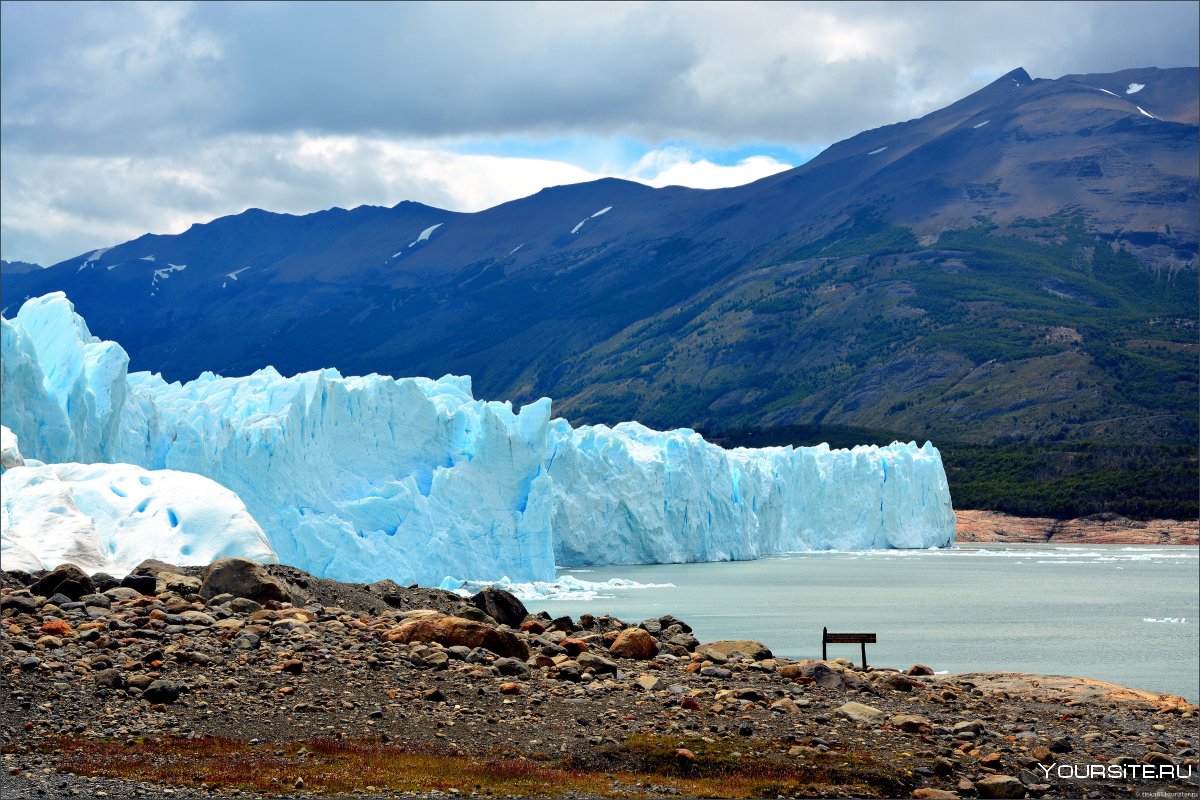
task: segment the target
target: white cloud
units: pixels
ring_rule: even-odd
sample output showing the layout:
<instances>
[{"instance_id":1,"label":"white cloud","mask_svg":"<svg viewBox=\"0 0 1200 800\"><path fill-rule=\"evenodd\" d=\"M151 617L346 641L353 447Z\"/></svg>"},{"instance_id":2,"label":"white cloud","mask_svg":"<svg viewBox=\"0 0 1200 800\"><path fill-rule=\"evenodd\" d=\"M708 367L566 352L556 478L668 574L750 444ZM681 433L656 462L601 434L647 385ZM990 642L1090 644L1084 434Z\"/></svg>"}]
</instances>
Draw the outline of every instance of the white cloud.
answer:
<instances>
[{"instance_id":1,"label":"white cloud","mask_svg":"<svg viewBox=\"0 0 1200 800\"><path fill-rule=\"evenodd\" d=\"M754 180L786 166L764 155L726 166L662 144L683 141L704 152L763 142L806 153L862 130L926 114L1020 65L1038 77L1149 66L1195 66L1200 52L1195 34L1200 4L1179 2L937 3L619 3L527 4L132 3L74 4L7 2L0 4L0 226L6 258L55 260L148 231L166 232L251 206L295 212L412 199L448 208L473 211L551 185L616 174L658 185L723 186ZM498 140L637 142L651 153L636 163L612 163L602 170L576 150L555 160L456 154L454 144L471 140L477 153Z\"/></svg>"},{"instance_id":2,"label":"white cloud","mask_svg":"<svg viewBox=\"0 0 1200 800\"><path fill-rule=\"evenodd\" d=\"M703 158L695 158L683 148L665 148L647 153L626 174L619 176L657 187L676 185L694 188L711 189L742 185L779 172L794 166L764 155L749 156L732 165L720 165Z\"/></svg>"},{"instance_id":3,"label":"white cloud","mask_svg":"<svg viewBox=\"0 0 1200 800\"><path fill-rule=\"evenodd\" d=\"M553 184L577 182L594 176L567 163L529 159L507 159L402 145L387 140L295 134L287 136L232 136L210 141L183 159L170 154L137 159L103 156L28 155L19 159L7 159L0 181L0 194L4 196L2 225L5 244L25 242L44 263L64 259L89 248L116 243L147 232L178 233L195 223L256 206L282 212L305 213L333 206L390 205L407 198L455 210L476 210Z\"/></svg>"},{"instance_id":4,"label":"white cloud","mask_svg":"<svg viewBox=\"0 0 1200 800\"><path fill-rule=\"evenodd\" d=\"M342 4L310 3L88 4L67 8L50 3L3 3L3 125L8 140L66 148L153 148L181 138L298 131L356 135L369 132L401 139L465 136L636 136L650 143L680 139L727 145L753 140L799 145L837 140L863 129L924 114L1021 65L1037 77L1142 66L1193 66L1200 54L1194 31L1200 16L1196 3L1015 2L997 3L634 3Z\"/></svg>"}]
</instances>

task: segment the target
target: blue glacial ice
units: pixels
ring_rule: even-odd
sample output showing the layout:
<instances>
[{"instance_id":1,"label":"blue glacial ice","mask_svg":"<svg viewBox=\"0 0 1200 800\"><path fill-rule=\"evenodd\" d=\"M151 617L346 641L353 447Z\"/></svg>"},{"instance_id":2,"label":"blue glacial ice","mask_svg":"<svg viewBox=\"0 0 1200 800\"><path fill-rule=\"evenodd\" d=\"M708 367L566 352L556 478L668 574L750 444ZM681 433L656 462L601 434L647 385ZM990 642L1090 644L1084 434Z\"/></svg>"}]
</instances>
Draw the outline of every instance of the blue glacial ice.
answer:
<instances>
[{"instance_id":1,"label":"blue glacial ice","mask_svg":"<svg viewBox=\"0 0 1200 800\"><path fill-rule=\"evenodd\" d=\"M0 558L4 569L34 571L70 562L88 571L124 575L147 557L177 564L208 563L224 556L239 556L267 563L277 560L263 532L235 493L200 475L172 470L146 470L130 464L94 464L62 463L42 465L23 459L8 428L2 430L13 446L4 448L4 471L0 479Z\"/></svg>"},{"instance_id":2,"label":"blue glacial ice","mask_svg":"<svg viewBox=\"0 0 1200 800\"><path fill-rule=\"evenodd\" d=\"M792 550L939 547L953 543L954 517L940 455L930 443L832 450L827 447L723 450L689 430L655 431L636 423L575 427L553 418L547 397L515 410L510 403L474 400L469 378L344 377L332 369L284 377L269 367L243 378L225 378L207 373L186 384L168 383L156 374L128 373L128 357L119 345L94 338L64 295L57 293L27 301L13 320L2 320L2 421L19 439L24 456L46 462L121 463L202 474L238 494L281 560L319 575L352 581L393 580L436 585L449 575L478 580L553 581L557 566L747 559Z\"/></svg>"}]
</instances>

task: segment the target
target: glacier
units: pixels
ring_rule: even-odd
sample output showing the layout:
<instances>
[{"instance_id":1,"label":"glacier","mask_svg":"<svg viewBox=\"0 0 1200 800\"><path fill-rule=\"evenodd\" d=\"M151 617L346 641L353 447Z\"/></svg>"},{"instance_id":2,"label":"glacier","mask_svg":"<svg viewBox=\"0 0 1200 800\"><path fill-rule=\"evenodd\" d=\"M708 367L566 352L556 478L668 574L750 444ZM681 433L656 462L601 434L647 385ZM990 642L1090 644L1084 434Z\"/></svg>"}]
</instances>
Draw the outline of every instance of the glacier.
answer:
<instances>
[{"instance_id":1,"label":"glacier","mask_svg":"<svg viewBox=\"0 0 1200 800\"><path fill-rule=\"evenodd\" d=\"M830 450L827 446L724 450L690 430L654 431L636 423L574 427L552 416L548 397L522 406L473 398L470 377L415 378L345 377L332 368L285 377L269 367L236 379L205 373L187 383L168 383L157 375L128 371L128 356L118 344L95 338L62 292L27 300L13 319L1 319L0 419L15 433L26 456L43 462L116 463L202 475L237 494L281 561L320 575L358 583L386 578L437 586L447 575L478 580L553 581L556 566L747 559L792 550L943 547L954 543L954 515L940 455L929 442Z\"/></svg>"}]
</instances>

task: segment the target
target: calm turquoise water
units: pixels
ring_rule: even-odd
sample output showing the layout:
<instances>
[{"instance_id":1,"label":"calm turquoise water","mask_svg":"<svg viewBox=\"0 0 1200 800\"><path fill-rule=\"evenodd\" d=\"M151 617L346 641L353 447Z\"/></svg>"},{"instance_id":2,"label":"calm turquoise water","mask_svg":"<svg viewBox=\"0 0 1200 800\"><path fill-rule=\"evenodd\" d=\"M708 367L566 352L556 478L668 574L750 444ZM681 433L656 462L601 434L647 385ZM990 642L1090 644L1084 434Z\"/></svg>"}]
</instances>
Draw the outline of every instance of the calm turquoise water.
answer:
<instances>
[{"instance_id":1,"label":"calm turquoise water","mask_svg":"<svg viewBox=\"0 0 1200 800\"><path fill-rule=\"evenodd\" d=\"M607 598L526 601L531 610L546 610L553 614L609 613L633 621L670 612L692 625L701 639L752 638L762 640L779 655L796 658L820 657L820 630L877 632L879 644L867 646L869 663L902 668L919 661L939 671L1005 670L1091 677L1134 687L1182 695L1194 703L1200 698L1200 551L1197 547L993 545L960 545L956 550L794 554L746 562L605 567L561 572L589 582L621 577L642 583L671 583L675 588L606 589ZM859 657L858 645L830 646L830 656Z\"/></svg>"}]
</instances>

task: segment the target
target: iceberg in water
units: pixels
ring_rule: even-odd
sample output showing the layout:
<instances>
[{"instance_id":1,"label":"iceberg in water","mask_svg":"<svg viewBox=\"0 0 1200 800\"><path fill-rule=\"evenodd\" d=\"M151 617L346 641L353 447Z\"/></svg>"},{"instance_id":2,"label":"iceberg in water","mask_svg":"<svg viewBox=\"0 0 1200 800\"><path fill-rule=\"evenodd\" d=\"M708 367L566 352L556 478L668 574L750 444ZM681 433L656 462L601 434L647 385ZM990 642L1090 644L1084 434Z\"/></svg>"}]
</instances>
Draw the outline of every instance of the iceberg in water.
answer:
<instances>
[{"instance_id":1,"label":"iceberg in water","mask_svg":"<svg viewBox=\"0 0 1200 800\"><path fill-rule=\"evenodd\" d=\"M614 591L665 588L675 588L674 584L641 583L627 579L615 578L600 582L581 580L571 575L563 575L552 581L513 582L507 576L495 581L461 580L447 576L437 588L453 592L467 598L486 588L498 588L509 592L522 601L571 600L595 600L615 597Z\"/></svg>"},{"instance_id":2,"label":"iceberg in water","mask_svg":"<svg viewBox=\"0 0 1200 800\"><path fill-rule=\"evenodd\" d=\"M27 301L13 320L3 320L2 422L19 436L25 456L48 462L117 463L200 474L237 493L281 560L317 574L349 581L393 580L437 585L447 574L483 580L554 581L554 566L745 559L789 550L945 546L953 541L954 519L940 455L932 445L898 444L831 451L828 447L724 450L689 430L658 432L635 423L574 428L552 415L546 397L515 411L510 403L475 400L468 377L418 378L344 377L332 369L284 377L270 367L243 378L223 378L207 372L185 385L146 373L128 373L128 357L118 345L94 338L64 295L57 293Z\"/></svg>"}]
</instances>

